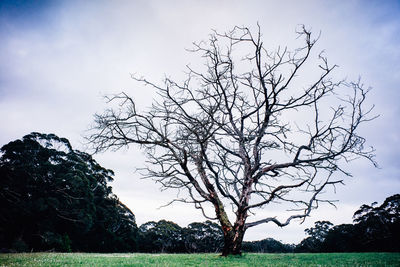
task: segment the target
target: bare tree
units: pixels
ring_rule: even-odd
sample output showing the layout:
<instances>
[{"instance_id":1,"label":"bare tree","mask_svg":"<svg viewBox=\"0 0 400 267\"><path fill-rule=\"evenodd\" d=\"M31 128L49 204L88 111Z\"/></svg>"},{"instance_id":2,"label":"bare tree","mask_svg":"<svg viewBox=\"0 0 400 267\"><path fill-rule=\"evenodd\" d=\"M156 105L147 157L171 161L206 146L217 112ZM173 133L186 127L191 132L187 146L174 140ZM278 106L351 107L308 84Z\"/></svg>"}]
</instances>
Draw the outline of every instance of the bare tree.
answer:
<instances>
[{"instance_id":1,"label":"bare tree","mask_svg":"<svg viewBox=\"0 0 400 267\"><path fill-rule=\"evenodd\" d=\"M150 166L145 174L161 183L163 188L185 189L186 194L174 200L193 204L209 219L203 206L211 203L224 234L224 247L221 255L240 254L243 237L246 229L260 224L272 222L281 227L296 219L304 220L321 201L332 203L319 197L326 188L343 182L335 174L351 175L342 168L342 163L361 157L369 160L375 165L373 148L364 148L365 139L357 134L360 125L373 119L370 115L372 108L364 109L367 92L359 82L334 81L330 76L336 65L330 66L322 53L318 56L316 69L310 74L302 70L310 58L310 54L318 38L314 39L309 31L303 26L298 33L304 40L303 46L290 52L286 48L270 52L265 48L259 28L255 34L245 27L234 27L232 31L225 33L212 32L208 42L195 43L192 52L200 54L204 61L204 70L196 70L189 66L186 80L180 84L166 77L161 86L139 77L133 76L133 80L155 87L160 97L147 112L138 112L133 99L124 92L109 98L109 102L116 102L120 105L95 116L94 131L89 138L97 152L111 148L117 149L132 144L138 144L146 151ZM251 221L253 212L277 201L293 205L286 218L269 217ZM234 220L228 218L227 208L232 208ZM305 85L302 76L314 79L311 83Z\"/></svg>"}]
</instances>

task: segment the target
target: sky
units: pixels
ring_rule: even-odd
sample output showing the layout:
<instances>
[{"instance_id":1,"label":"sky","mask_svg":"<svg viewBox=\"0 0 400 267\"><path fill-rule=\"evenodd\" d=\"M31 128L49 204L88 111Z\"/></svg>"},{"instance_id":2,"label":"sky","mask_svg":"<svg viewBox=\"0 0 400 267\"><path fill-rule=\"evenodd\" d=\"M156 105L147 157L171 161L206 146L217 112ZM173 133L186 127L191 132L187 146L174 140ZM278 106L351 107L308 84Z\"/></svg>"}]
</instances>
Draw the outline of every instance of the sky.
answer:
<instances>
[{"instance_id":1,"label":"sky","mask_svg":"<svg viewBox=\"0 0 400 267\"><path fill-rule=\"evenodd\" d=\"M201 63L201 59L187 51L194 41L206 40L212 29L227 31L237 25L256 29L257 21L260 25L264 42L268 47L287 46L293 49L297 43L295 31L302 23L321 36L315 48L315 52L324 51L330 63L340 65L333 76L350 80L361 79L366 87L372 87L367 103L375 105L375 113L380 117L362 128L361 133L375 149L379 168L375 168L366 161L357 161L350 165L353 177L345 179L345 186L339 186L335 194L327 192L330 197L339 200L334 207L322 205L302 224L294 222L282 229L272 224L259 225L247 231L245 240L258 240L270 237L289 243L298 243L305 237L304 230L319 220L328 220L335 224L351 223L353 214L362 204L381 203L387 197L400 192L400 111L398 103L400 95L400 1L333 1L288 1L210 1L179 0L165 1L61 1L15 1L1 0L0 5L0 146L32 132L53 133L69 139L76 150L87 150L84 137L93 122L93 114L101 112L107 107L104 96L125 91L134 97L140 107L149 107L156 93L150 88L140 86L131 79L131 74L144 75L148 80L159 82L166 76L182 81L186 65ZM103 166L115 171L115 180L112 184L114 193L135 213L138 225L153 220L167 219L184 226L192 222L205 220L199 211L190 205L178 204L159 209L175 196L177 192L159 191L159 185L150 180L143 180L136 170L146 161L139 148L133 146L128 149L97 154L93 157ZM260 215L283 214L284 206L260 211Z\"/></svg>"}]
</instances>

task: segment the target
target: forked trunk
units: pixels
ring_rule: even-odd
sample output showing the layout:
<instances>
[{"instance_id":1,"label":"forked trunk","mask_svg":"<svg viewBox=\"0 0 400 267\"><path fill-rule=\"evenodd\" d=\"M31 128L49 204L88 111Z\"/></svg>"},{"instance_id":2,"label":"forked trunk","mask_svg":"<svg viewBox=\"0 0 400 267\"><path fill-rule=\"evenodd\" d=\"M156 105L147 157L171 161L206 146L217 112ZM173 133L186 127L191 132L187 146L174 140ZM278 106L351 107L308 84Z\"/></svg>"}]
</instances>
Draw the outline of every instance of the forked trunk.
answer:
<instances>
[{"instance_id":1,"label":"forked trunk","mask_svg":"<svg viewBox=\"0 0 400 267\"><path fill-rule=\"evenodd\" d=\"M245 231L245 224L246 212L241 209L237 210L237 216L236 221L234 225L231 224L225 211L222 203L216 195L212 194L213 198L213 202L218 220L219 220L224 236L224 245L221 256L236 255L241 255L241 251L242 243Z\"/></svg>"},{"instance_id":2,"label":"forked trunk","mask_svg":"<svg viewBox=\"0 0 400 267\"><path fill-rule=\"evenodd\" d=\"M233 230L229 230L231 231L224 231L224 245L221 256L236 255L241 255L242 242L243 240L244 235L244 231L243 230L239 230L235 231Z\"/></svg>"}]
</instances>

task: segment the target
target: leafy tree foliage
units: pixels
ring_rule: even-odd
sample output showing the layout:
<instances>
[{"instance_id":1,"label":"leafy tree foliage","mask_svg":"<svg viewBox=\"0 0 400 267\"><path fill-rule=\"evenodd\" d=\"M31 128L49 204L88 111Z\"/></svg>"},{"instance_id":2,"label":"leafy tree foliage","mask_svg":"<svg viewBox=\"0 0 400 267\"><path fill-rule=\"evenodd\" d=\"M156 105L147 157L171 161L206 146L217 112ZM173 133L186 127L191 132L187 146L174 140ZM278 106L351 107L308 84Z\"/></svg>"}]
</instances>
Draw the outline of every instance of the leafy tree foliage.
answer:
<instances>
[{"instance_id":1,"label":"leafy tree foliage","mask_svg":"<svg viewBox=\"0 0 400 267\"><path fill-rule=\"evenodd\" d=\"M151 221L144 224L139 227L139 235L138 248L140 252L161 253L193 253L216 252L221 251L223 244L223 234L219 225L210 221L207 221L203 223L198 222L190 223L187 227L183 228L171 221L161 220L157 222Z\"/></svg>"},{"instance_id":2,"label":"leafy tree foliage","mask_svg":"<svg viewBox=\"0 0 400 267\"><path fill-rule=\"evenodd\" d=\"M327 221L316 221L314 227L305 229L305 231L309 236L301 242L298 246L298 250L301 251L314 252L318 252L321 250L321 246L325 239L329 231L333 225L331 222Z\"/></svg>"},{"instance_id":3,"label":"leafy tree foliage","mask_svg":"<svg viewBox=\"0 0 400 267\"><path fill-rule=\"evenodd\" d=\"M333 227L327 234L324 241L320 243L320 247L315 249L316 252L354 252L361 251L359 243L359 238L363 235L363 231L359 232L359 228L352 224L342 224ZM374 248L374 250L378 250L378 248Z\"/></svg>"},{"instance_id":4,"label":"leafy tree foliage","mask_svg":"<svg viewBox=\"0 0 400 267\"><path fill-rule=\"evenodd\" d=\"M332 227L332 223L324 221L315 223L315 227L305 230L309 236L305 239L297 246L296 251L301 252L334 252L379 251L400 251L400 194L396 194L387 198L382 205L376 207L377 203L370 205L362 205L354 214L354 224L344 224Z\"/></svg>"},{"instance_id":5,"label":"leafy tree foliage","mask_svg":"<svg viewBox=\"0 0 400 267\"><path fill-rule=\"evenodd\" d=\"M374 203L370 206L366 205L362 205L359 210L354 213L354 221L357 225L358 231L363 233L360 237L361 249L367 251L379 249L379 250L390 251L400 251L400 194L396 194L387 198L382 205L375 207L376 203Z\"/></svg>"},{"instance_id":6,"label":"leafy tree foliage","mask_svg":"<svg viewBox=\"0 0 400 267\"><path fill-rule=\"evenodd\" d=\"M243 251L247 252L268 253L289 253L294 251L294 245L289 244L285 244L272 238L269 238L258 241L244 242L243 245Z\"/></svg>"},{"instance_id":7,"label":"leafy tree foliage","mask_svg":"<svg viewBox=\"0 0 400 267\"><path fill-rule=\"evenodd\" d=\"M68 140L52 134L31 133L20 140L13 141L1 147L0 168L0 247L13 249L18 251L35 250L78 251L129 251L136 248L136 226L134 214L118 200L107 183L112 181L113 172L100 166L89 154L74 150Z\"/></svg>"},{"instance_id":8,"label":"leafy tree foliage","mask_svg":"<svg viewBox=\"0 0 400 267\"><path fill-rule=\"evenodd\" d=\"M138 248L140 252L157 253L212 253L221 252L224 244L224 238L222 229L219 225L210 221L200 222L194 222L183 228L176 224L169 221L161 220L157 222L151 221L144 224L139 227L139 235ZM260 240L261 241L244 242L243 246L243 250L247 252L272 253L278 253L293 252L294 245L284 244L271 238Z\"/></svg>"},{"instance_id":9,"label":"leafy tree foliage","mask_svg":"<svg viewBox=\"0 0 400 267\"><path fill-rule=\"evenodd\" d=\"M220 252L223 246L223 233L221 227L217 224L207 220L206 222L202 223L197 222L189 224L187 228L184 229L185 237L185 246L188 252L192 253L205 252Z\"/></svg>"},{"instance_id":10,"label":"leafy tree foliage","mask_svg":"<svg viewBox=\"0 0 400 267\"><path fill-rule=\"evenodd\" d=\"M144 224L139 227L139 240L140 245L139 250L143 252L154 252L169 253L184 252L183 229L178 225L176 223L164 220L162 220L158 222L151 221Z\"/></svg>"},{"instance_id":11,"label":"leafy tree foliage","mask_svg":"<svg viewBox=\"0 0 400 267\"><path fill-rule=\"evenodd\" d=\"M314 239L319 241L322 242L324 241L326 236L330 229L333 225L331 222L327 221L318 221L316 222L315 223L315 227L306 229L305 232L310 235L310 237L314 238Z\"/></svg>"}]
</instances>

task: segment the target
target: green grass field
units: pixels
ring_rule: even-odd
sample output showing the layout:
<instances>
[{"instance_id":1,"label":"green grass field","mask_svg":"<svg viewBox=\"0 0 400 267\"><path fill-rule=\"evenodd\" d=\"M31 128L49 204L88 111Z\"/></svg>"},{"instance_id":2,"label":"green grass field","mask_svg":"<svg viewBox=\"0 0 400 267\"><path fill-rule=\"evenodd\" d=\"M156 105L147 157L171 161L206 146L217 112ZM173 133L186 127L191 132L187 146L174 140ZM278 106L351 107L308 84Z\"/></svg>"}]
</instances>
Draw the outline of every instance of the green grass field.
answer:
<instances>
[{"instance_id":1,"label":"green grass field","mask_svg":"<svg viewBox=\"0 0 400 267\"><path fill-rule=\"evenodd\" d=\"M93 267L102 266L219 266L227 266L231 267L242 266L250 266L254 267L263 266L330 266L334 267L345 266L359 267L376 266L400 266L400 253L335 253L313 254L245 254L241 257L220 257L216 254L121 254L61 253L22 253L18 254L0 254L0 266L89 266Z\"/></svg>"}]
</instances>

